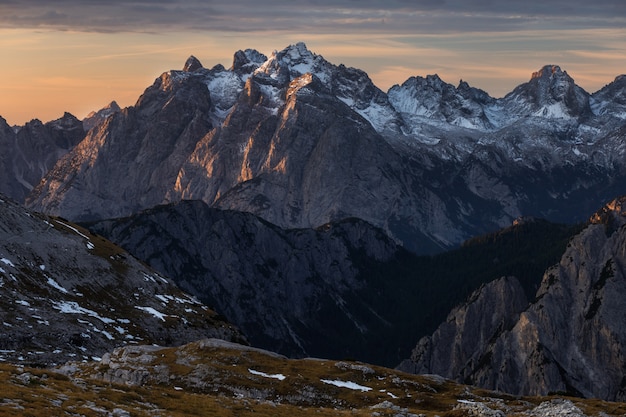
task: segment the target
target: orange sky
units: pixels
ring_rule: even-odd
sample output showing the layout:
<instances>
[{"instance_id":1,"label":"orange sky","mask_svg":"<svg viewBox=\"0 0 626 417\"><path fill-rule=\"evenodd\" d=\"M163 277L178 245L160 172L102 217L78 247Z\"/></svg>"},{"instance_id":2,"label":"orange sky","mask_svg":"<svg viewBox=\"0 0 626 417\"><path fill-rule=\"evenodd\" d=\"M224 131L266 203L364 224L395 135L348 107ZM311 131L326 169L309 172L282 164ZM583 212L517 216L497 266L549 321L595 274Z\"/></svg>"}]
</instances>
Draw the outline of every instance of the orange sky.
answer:
<instances>
[{"instance_id":1,"label":"orange sky","mask_svg":"<svg viewBox=\"0 0 626 417\"><path fill-rule=\"evenodd\" d=\"M618 25L584 28L533 26L501 31L494 29L483 31L474 29L435 31L421 33L416 30L384 30L387 26L368 32L360 29L331 32L300 27L277 30L261 30L257 32L188 29L176 27L161 31L134 31L124 30L107 32L69 27L12 27L0 18L0 115L11 124L21 125L35 117L45 122L58 118L67 111L81 118L115 100L123 107L134 104L141 93L164 71L181 68L189 55L196 55L206 68L220 63L228 68L237 49L254 48L267 55L297 41L304 41L310 49L335 64L341 63L365 70L379 87L385 91L393 84L404 82L409 76L438 73L443 80L456 85L462 79L496 97L502 96L519 84L528 80L531 74L546 64L556 64L569 73L581 87L592 93L626 71L626 30ZM334 11L346 25L366 25L364 21L355 21L352 12ZM0 15L5 6L0 0Z\"/></svg>"}]
</instances>

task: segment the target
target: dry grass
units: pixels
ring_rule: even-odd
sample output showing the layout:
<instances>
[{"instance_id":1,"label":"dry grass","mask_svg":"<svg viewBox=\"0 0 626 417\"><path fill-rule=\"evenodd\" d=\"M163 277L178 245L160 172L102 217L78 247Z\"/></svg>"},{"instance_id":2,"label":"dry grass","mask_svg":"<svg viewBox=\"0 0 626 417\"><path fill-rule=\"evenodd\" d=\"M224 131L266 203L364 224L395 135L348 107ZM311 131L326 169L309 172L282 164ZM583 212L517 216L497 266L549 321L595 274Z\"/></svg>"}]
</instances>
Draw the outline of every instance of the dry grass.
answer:
<instances>
[{"instance_id":1,"label":"dry grass","mask_svg":"<svg viewBox=\"0 0 626 417\"><path fill-rule=\"evenodd\" d=\"M0 384L4 399L0 404L0 416L29 416L72 415L99 416L121 409L133 416L215 416L219 417L252 416L371 416L375 411L381 417L410 413L446 417L463 416L463 411L454 408L460 399L479 401L494 409L507 409L510 416L518 415L551 398L519 398L469 387L431 377L405 374L394 370L357 363L310 359L290 360L256 351L202 346L197 342L177 349L169 348L151 352L151 360L140 364L145 369L166 369L167 382L149 380L142 386L109 383L93 377L117 369L135 369L139 366L113 362L109 365L99 364L79 364L77 372L69 377L44 369L31 369L6 364L0 366ZM589 415L598 415L603 412L610 416L626 415L626 404L589 400L570 399ZM349 381L372 389L366 392L325 384L321 379ZM270 375L283 374L286 378L281 380L251 373L250 369Z\"/></svg>"}]
</instances>

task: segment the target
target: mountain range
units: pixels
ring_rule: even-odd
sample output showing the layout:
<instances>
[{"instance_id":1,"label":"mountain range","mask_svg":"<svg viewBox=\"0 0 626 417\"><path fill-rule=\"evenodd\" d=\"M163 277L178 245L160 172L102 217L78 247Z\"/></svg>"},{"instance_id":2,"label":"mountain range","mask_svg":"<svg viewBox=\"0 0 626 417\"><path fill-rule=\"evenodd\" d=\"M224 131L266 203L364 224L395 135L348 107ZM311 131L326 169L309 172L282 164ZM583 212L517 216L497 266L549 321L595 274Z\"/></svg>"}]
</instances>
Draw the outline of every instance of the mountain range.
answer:
<instances>
[{"instance_id":1,"label":"mountain range","mask_svg":"<svg viewBox=\"0 0 626 417\"><path fill-rule=\"evenodd\" d=\"M229 68L219 65L207 69L192 55L181 69L162 73L132 107L122 109L114 102L81 121L69 114L51 122L11 127L0 117L0 122L0 220L0 308L6 333L0 340L2 360L44 366L71 360L107 360L93 372L75 365L69 371L125 383L124 377L161 378L158 369L112 372L117 356L149 355L161 348L110 351L116 347L139 343L177 345L212 336L247 343L295 357L353 358L421 373L437 373L460 382L517 394L545 395L554 392L624 401L624 316L620 301L625 258L623 197L626 193L626 75L590 95L557 65L546 65L501 99L460 81L456 87L435 76L413 77L383 93L362 70L330 63L300 42L267 56L253 50L237 51ZM195 362L180 351L178 364Z\"/></svg>"},{"instance_id":2,"label":"mountain range","mask_svg":"<svg viewBox=\"0 0 626 417\"><path fill-rule=\"evenodd\" d=\"M298 43L267 57L254 50L237 51L230 69L219 65L207 70L192 56L181 71L164 72L133 106L116 112L89 130L82 141L61 158L26 198L27 205L36 210L80 221L126 216L155 205L187 199L199 199L213 207L253 213L276 225L287 228L309 228L350 217L360 218L380 228L408 249L418 253L434 253L457 246L465 239L509 225L522 214L564 223L583 221L603 203L624 193L624 134L626 107L623 99L626 80L623 76L592 95L582 90L566 72L554 65L545 66L503 98L496 99L462 81L456 88L436 76L414 77L384 93L374 85L364 71L330 63Z\"/></svg>"}]
</instances>

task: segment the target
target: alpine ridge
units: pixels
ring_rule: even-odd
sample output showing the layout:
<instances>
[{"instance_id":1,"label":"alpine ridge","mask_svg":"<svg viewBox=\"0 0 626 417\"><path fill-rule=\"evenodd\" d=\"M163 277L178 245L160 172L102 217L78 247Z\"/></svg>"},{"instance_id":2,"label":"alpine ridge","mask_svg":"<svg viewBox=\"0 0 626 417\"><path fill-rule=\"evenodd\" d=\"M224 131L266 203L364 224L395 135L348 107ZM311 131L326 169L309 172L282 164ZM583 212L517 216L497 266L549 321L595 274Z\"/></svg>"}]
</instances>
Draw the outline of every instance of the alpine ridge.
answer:
<instances>
[{"instance_id":1,"label":"alpine ridge","mask_svg":"<svg viewBox=\"0 0 626 417\"><path fill-rule=\"evenodd\" d=\"M299 42L267 57L255 50L237 51L229 70L220 64L208 69L192 56L181 71L164 72L131 108L116 112L89 131L82 142L65 155L30 194L26 203L34 209L76 220L91 220L129 215L157 204L197 198L214 207L253 213L281 227L313 227L354 216L385 230L390 236L414 252L430 253L453 247L467 238L504 227L523 214L568 223L584 220L600 203L624 193L624 131L626 107L623 101L624 83L620 77L597 93L588 94L558 65L548 65L533 74L530 80L499 100L461 81L456 88L435 76L413 77L385 93L375 86L364 71L330 63Z\"/></svg>"}]
</instances>

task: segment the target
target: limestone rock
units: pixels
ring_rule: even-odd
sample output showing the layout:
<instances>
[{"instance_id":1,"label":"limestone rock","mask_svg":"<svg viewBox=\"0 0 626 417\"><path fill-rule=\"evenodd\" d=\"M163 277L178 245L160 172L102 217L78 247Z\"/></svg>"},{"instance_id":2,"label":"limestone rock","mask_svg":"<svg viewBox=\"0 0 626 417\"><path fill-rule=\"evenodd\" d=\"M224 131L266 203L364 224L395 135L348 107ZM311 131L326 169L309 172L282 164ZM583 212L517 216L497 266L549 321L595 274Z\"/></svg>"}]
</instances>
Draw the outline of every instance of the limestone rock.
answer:
<instances>
[{"instance_id":1,"label":"limestone rock","mask_svg":"<svg viewBox=\"0 0 626 417\"><path fill-rule=\"evenodd\" d=\"M523 312L508 316L508 320L515 320L514 326L505 326L488 341L477 337L466 339L462 328L445 322L433 336L420 342L411 359L402 365L406 369L421 372L440 372L444 376L491 389L526 395L545 395L552 392L564 392L574 395L622 401L626 398L626 371L624 367L626 346L626 307L623 302L626 292L626 230L623 206L626 198L622 197L611 202L593 216L588 226L570 242L559 263L546 271L535 299ZM486 300L480 297L459 308L450 316L456 319L458 312L471 311L486 303L494 305L510 302L502 294L494 293L488 296L484 293ZM469 351L476 361L453 361L447 368L437 358L453 358Z\"/></svg>"}]
</instances>

